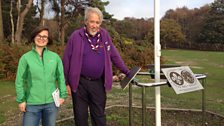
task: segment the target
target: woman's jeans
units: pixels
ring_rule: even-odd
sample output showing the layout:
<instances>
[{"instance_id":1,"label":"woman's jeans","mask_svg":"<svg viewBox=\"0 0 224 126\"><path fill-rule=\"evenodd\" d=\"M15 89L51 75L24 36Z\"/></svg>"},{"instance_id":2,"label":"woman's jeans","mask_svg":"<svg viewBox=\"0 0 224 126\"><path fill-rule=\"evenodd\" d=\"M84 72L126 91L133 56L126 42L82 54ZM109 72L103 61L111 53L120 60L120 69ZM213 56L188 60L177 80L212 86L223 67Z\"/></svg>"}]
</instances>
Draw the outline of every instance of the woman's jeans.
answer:
<instances>
[{"instance_id":1,"label":"woman's jeans","mask_svg":"<svg viewBox=\"0 0 224 126\"><path fill-rule=\"evenodd\" d=\"M26 111L23 116L23 126L39 126L40 121L41 119L42 125L43 126L55 126L57 116L58 108L56 107L54 102L52 103L40 105L27 105L26 107Z\"/></svg>"}]
</instances>

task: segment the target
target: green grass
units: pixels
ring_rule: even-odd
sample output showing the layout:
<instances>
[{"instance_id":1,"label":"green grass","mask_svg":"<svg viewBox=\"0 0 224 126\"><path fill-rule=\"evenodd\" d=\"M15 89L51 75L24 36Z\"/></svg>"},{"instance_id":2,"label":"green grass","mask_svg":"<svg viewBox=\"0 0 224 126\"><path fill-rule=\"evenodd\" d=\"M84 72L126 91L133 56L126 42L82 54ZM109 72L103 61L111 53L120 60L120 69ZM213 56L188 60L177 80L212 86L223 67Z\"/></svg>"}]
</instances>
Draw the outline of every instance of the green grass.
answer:
<instances>
[{"instance_id":1,"label":"green grass","mask_svg":"<svg viewBox=\"0 0 224 126\"><path fill-rule=\"evenodd\" d=\"M224 115L224 99L223 97L224 93L223 88L224 90L224 81L223 77L224 73L224 52L212 52L208 51L176 50L162 50L162 55L165 60L165 64L176 64L184 66L189 66L192 70L195 73L199 73L206 74L207 76L206 80L206 84L204 85L206 98L206 110L209 110ZM172 105L177 107L192 108L200 108L201 106L201 92L199 91L183 94L177 95L171 90L166 87L162 88L162 95L164 96L162 99L164 104L172 104ZM174 99L176 100L171 100Z\"/></svg>"},{"instance_id":2,"label":"green grass","mask_svg":"<svg viewBox=\"0 0 224 126\"><path fill-rule=\"evenodd\" d=\"M183 66L189 66L194 73L199 73L206 74L207 78L206 79L206 83L204 84L205 92L205 109L219 114L224 115L224 90L223 92L224 86L224 81L223 77L224 73L224 52L212 52L204 51L172 50L162 50L162 56L165 61L164 65L165 64L177 64ZM167 107L170 108L196 109L202 109L202 91L198 91L182 94L177 95L171 87L167 86L161 86L161 106L165 108ZM123 101L123 105L128 105L128 87L124 92L119 89L113 88L112 92L108 94L108 101L112 100L115 103L118 95ZM155 88L146 88L146 100L147 106L151 107L155 107ZM141 88L133 88L133 104L141 107ZM141 76L136 76L137 80L144 82L150 81L145 77ZM208 119L211 121L215 121L216 120Z\"/></svg>"},{"instance_id":3,"label":"green grass","mask_svg":"<svg viewBox=\"0 0 224 126\"><path fill-rule=\"evenodd\" d=\"M10 81L0 81L0 107L1 105L0 110L0 123L3 123L7 117L13 113L15 113L12 111L16 111L14 110L18 109L17 104L15 101L15 89L14 82Z\"/></svg>"},{"instance_id":4,"label":"green grass","mask_svg":"<svg viewBox=\"0 0 224 126\"><path fill-rule=\"evenodd\" d=\"M180 126L178 125L185 126L201 126L202 124L202 116L200 112L184 111L177 111L163 110L161 114L162 122L162 126ZM129 124L129 111L128 107L111 107L113 108L106 109L107 119L107 126L128 126ZM216 116L207 114L206 117L206 122L208 126L222 126L224 122L224 119L220 118ZM135 126L141 126L143 123L142 117L141 108L133 108L133 112L132 125ZM152 109L147 109L146 112L145 124L143 125L150 126L155 126L155 111ZM56 126L67 126L74 125L74 119L70 119L59 123L58 122ZM89 118L89 125L91 125L91 122Z\"/></svg>"},{"instance_id":5,"label":"green grass","mask_svg":"<svg viewBox=\"0 0 224 126\"><path fill-rule=\"evenodd\" d=\"M176 64L188 66L191 68L194 73L202 73L207 75L205 87L206 99L206 110L218 113L224 115L224 79L224 52L191 51L185 50L162 50L162 56L165 61L165 64ZM161 107L177 108L196 109L201 109L201 91L197 91L189 93L181 94L177 95L172 88L166 85L161 87ZM13 81L0 81L0 124L4 122L8 118L13 115L19 114L17 103L15 101L15 87ZM124 105L128 106L128 87L123 91L119 86L113 88L111 92L108 92L107 97L107 106L114 105ZM112 121L112 123L109 122L109 124L113 125L113 123L117 122L121 125L128 125L128 110L121 111L117 108L115 109L122 114L116 114L116 111L112 110L111 113L109 108L107 116L108 121ZM149 87L151 88L146 88L146 99L147 107L155 107L155 88ZM138 87L134 86L133 91L133 106L141 106L141 94L142 89ZM137 80L143 82L148 82L151 77L137 76ZM71 102L69 101L70 104L64 105L65 107L62 109L72 109ZM151 116L147 116L146 120L147 119L151 118L155 115L153 113ZM141 119L136 121L140 126ZM136 111L133 116L140 115ZM67 115L72 115L72 111L71 113ZM125 115L122 115L123 111ZM164 116L164 114L161 115Z\"/></svg>"},{"instance_id":6,"label":"green grass","mask_svg":"<svg viewBox=\"0 0 224 126\"><path fill-rule=\"evenodd\" d=\"M206 102L205 106L206 110L218 113L219 114L224 115L224 90L223 92L224 86L224 52L216 52L184 50L163 50L162 55L165 62L164 64L177 64L183 66L189 66L194 73L201 73L207 75L206 82L204 85ZM182 94L177 95L172 88L166 85L167 86L161 86L161 106L164 107L176 108L193 109L202 109L202 91L196 91L188 93ZM112 92L108 94L108 101L112 100L114 102L108 103L111 104L116 103L128 105L128 88L126 88L124 92L119 89L113 88ZM154 107L155 105L155 88L151 87L146 89L146 100L147 106ZM141 106L141 88L133 88L133 104ZM141 82L145 82L149 81L147 77L137 76L137 80ZM123 101L116 102L118 98L118 95Z\"/></svg>"},{"instance_id":7,"label":"green grass","mask_svg":"<svg viewBox=\"0 0 224 126\"><path fill-rule=\"evenodd\" d=\"M162 121L162 126L180 126L178 125L185 126L201 126L202 122L202 117L200 113L199 112L175 111L164 110L161 115ZM114 118L112 118L106 123L110 126L116 125L117 126L128 126L128 116L129 116L128 112L128 108L116 107L106 110L107 114L109 115L113 115ZM142 124L142 118L141 109L139 108L134 108L133 111L134 114L132 120L132 125L137 126L141 126ZM155 126L155 111L151 109L147 109L146 112L145 125L148 126ZM217 118L212 117L214 116L208 115L207 116L208 120L207 122L209 126L220 126L222 125L224 120Z\"/></svg>"}]
</instances>

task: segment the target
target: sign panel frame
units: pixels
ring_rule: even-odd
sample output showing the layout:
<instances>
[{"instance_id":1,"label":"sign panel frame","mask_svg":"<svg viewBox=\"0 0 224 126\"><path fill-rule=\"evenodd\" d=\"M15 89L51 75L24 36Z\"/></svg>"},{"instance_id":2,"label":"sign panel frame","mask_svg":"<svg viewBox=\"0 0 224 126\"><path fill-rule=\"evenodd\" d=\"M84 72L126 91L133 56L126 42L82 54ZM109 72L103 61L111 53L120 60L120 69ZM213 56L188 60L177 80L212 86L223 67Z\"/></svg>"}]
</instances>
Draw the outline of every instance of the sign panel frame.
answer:
<instances>
[{"instance_id":1,"label":"sign panel frame","mask_svg":"<svg viewBox=\"0 0 224 126\"><path fill-rule=\"evenodd\" d=\"M125 90L125 89L134 78L141 69L141 67L136 67L132 68L128 74L120 83L122 89Z\"/></svg>"},{"instance_id":2,"label":"sign panel frame","mask_svg":"<svg viewBox=\"0 0 224 126\"><path fill-rule=\"evenodd\" d=\"M163 68L162 71L165 74L166 78L176 93L176 94L180 94L184 93L191 92L204 89L200 82L194 75L194 74L188 66L183 66L181 67Z\"/></svg>"}]
</instances>

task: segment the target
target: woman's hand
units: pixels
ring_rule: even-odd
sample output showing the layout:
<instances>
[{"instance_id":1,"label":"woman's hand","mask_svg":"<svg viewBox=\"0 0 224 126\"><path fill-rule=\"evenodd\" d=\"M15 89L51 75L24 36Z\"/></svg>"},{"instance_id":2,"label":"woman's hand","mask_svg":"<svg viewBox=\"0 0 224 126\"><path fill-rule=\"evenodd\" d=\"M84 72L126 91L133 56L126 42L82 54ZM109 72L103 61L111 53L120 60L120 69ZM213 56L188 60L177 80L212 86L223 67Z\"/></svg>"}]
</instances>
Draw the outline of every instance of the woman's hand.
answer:
<instances>
[{"instance_id":1,"label":"woman's hand","mask_svg":"<svg viewBox=\"0 0 224 126\"><path fill-rule=\"evenodd\" d=\"M23 102L19 104L19 108L21 112L26 112L26 102Z\"/></svg>"},{"instance_id":2,"label":"woman's hand","mask_svg":"<svg viewBox=\"0 0 224 126\"><path fill-rule=\"evenodd\" d=\"M65 100L61 98L59 100L61 106L63 104Z\"/></svg>"}]
</instances>

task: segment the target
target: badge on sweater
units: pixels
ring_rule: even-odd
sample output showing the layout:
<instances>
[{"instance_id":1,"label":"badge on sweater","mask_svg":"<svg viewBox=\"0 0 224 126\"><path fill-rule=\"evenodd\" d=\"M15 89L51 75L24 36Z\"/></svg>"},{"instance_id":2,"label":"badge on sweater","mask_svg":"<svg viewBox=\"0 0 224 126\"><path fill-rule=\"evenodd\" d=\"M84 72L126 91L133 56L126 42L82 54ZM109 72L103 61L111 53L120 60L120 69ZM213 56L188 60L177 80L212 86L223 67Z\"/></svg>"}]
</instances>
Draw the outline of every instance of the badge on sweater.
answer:
<instances>
[{"instance_id":1,"label":"badge on sweater","mask_svg":"<svg viewBox=\"0 0 224 126\"><path fill-rule=\"evenodd\" d=\"M110 45L107 46L107 51L110 51Z\"/></svg>"}]
</instances>

